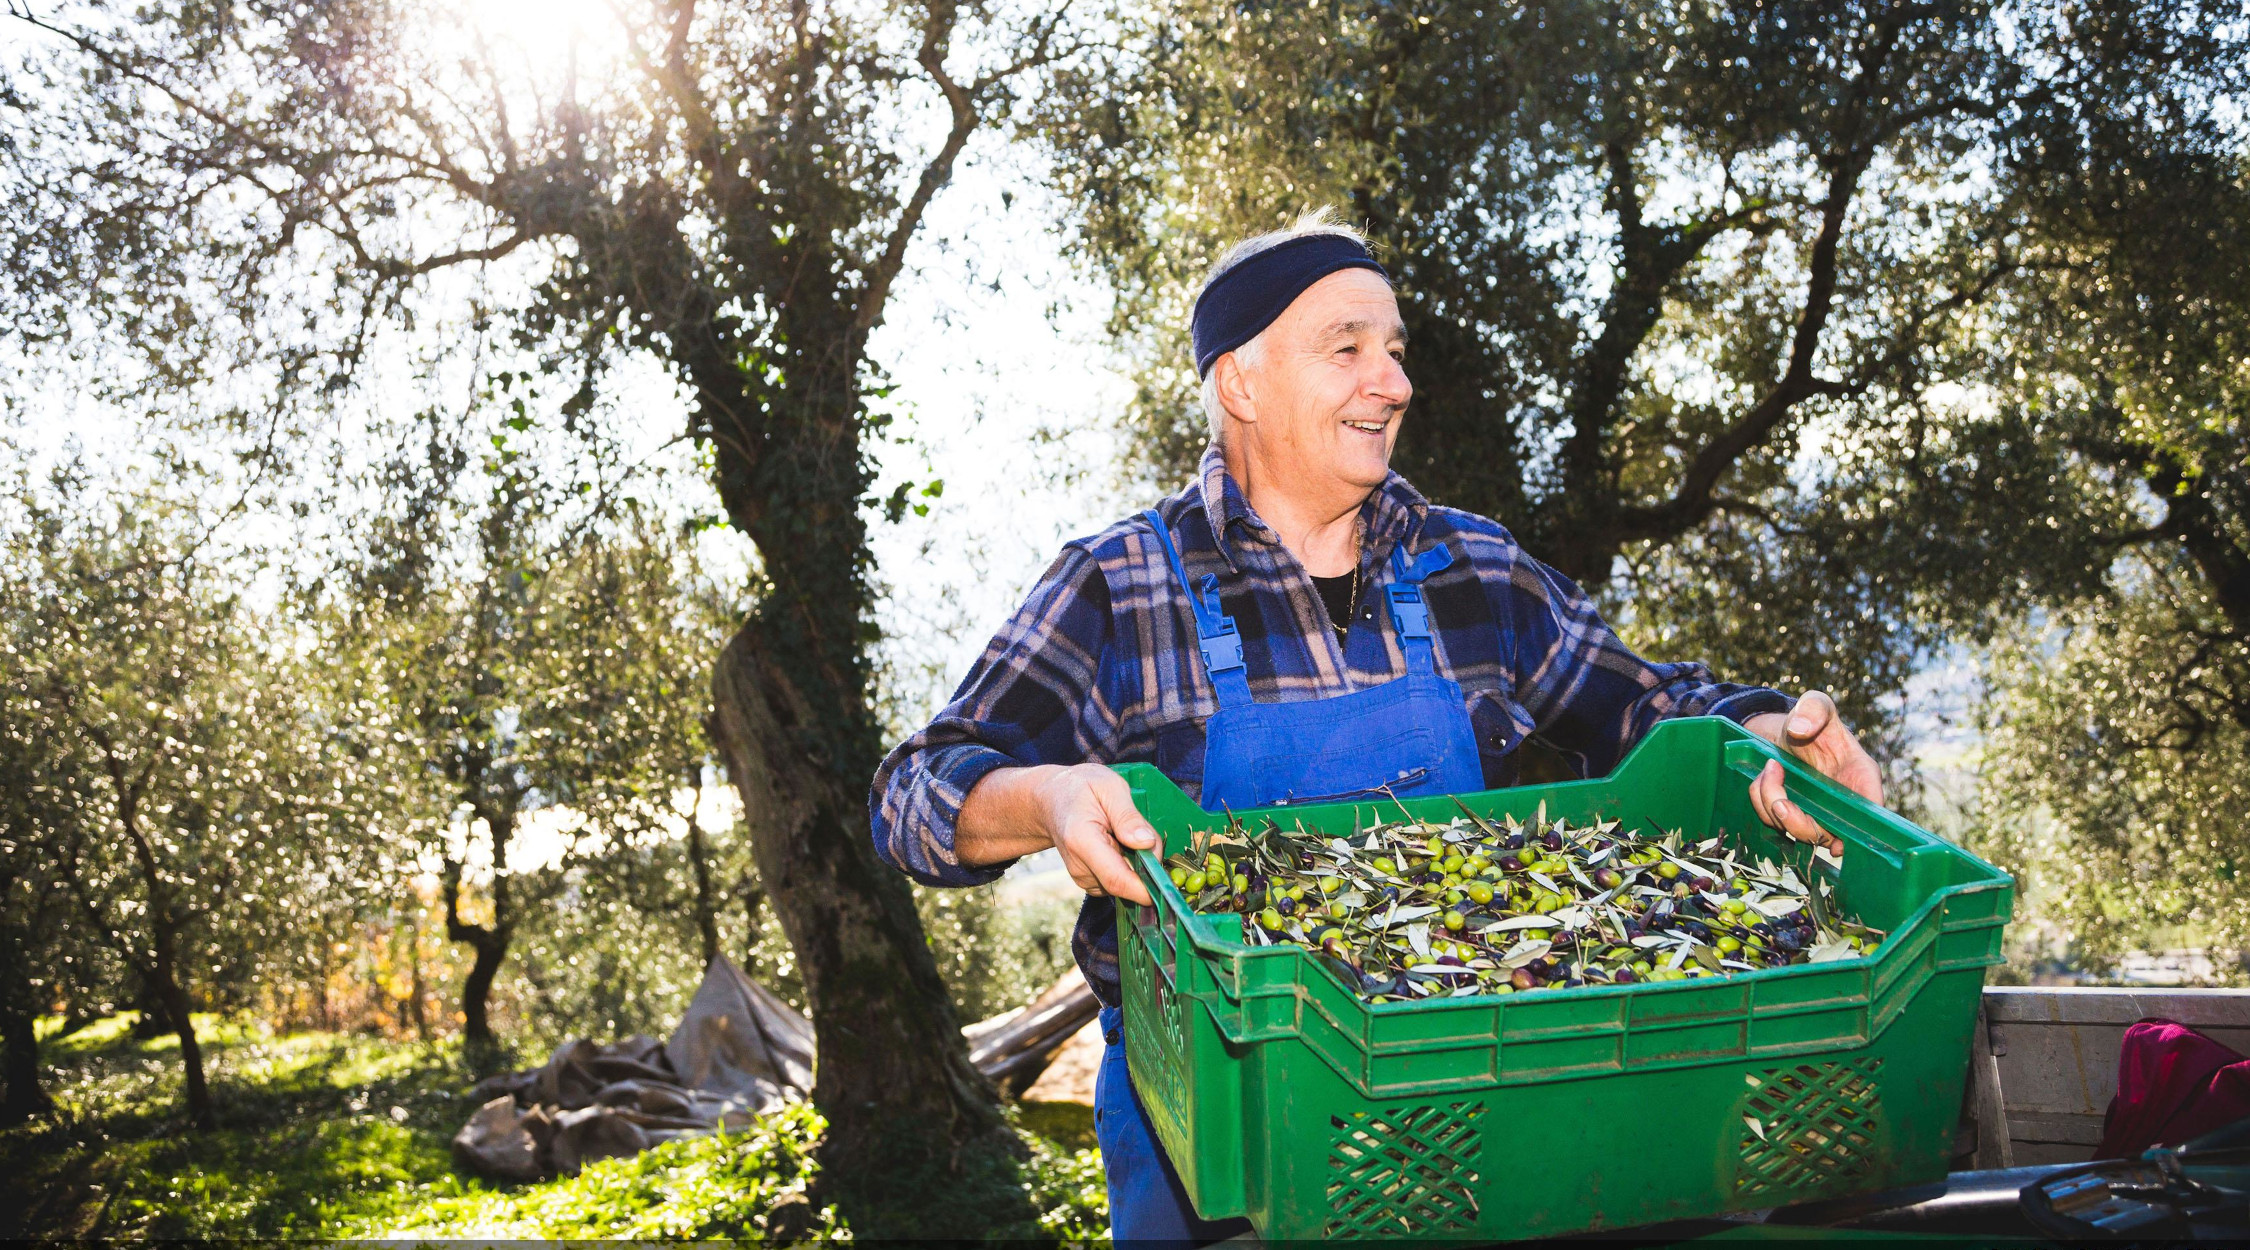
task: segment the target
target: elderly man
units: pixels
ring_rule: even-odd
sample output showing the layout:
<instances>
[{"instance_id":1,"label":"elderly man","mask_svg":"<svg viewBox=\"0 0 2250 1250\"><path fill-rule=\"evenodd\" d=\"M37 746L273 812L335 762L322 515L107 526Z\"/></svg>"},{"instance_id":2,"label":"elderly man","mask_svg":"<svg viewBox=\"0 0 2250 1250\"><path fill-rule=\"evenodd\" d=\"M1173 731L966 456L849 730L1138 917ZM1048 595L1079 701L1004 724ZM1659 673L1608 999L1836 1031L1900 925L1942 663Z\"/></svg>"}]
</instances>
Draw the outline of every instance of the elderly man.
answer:
<instances>
[{"instance_id":1,"label":"elderly man","mask_svg":"<svg viewBox=\"0 0 2250 1250\"><path fill-rule=\"evenodd\" d=\"M1102 1002L1107 1054L1097 1082L1097 1125L1118 1239L1201 1243L1234 1231L1195 1217L1127 1079L1121 1039L1114 900L1149 901L1121 850L1158 844L1110 762L1150 761L1210 810L1361 796L1443 794L1512 785L1520 746L1535 735L1589 776L1607 772L1655 721L1685 715L1726 715L1878 802L1877 770L1824 696L1717 683L1701 664L1651 664L1628 651L1572 582L1532 558L1493 520L1430 504L1387 465L1411 397L1404 328L1388 278L1356 233L1316 217L1234 247L1210 272L1195 306L1192 335L1212 437L1195 482L1149 511L1067 545L937 718L890 754L875 778L871 800L876 846L886 858L926 885L967 886L991 882L1018 857L1053 846L1086 896L1073 951ZM1795 837L1837 845L1785 796L1777 763L1750 787L1759 816Z\"/></svg>"}]
</instances>

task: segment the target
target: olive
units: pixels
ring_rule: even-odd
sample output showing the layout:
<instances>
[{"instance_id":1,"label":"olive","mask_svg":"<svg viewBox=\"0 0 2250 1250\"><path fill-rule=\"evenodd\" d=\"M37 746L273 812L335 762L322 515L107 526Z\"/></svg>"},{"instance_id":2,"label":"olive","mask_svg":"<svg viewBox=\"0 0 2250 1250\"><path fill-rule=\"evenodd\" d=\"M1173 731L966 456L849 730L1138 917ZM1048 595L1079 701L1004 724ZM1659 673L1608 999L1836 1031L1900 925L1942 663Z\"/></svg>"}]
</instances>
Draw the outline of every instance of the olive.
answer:
<instances>
[{"instance_id":1,"label":"olive","mask_svg":"<svg viewBox=\"0 0 2250 1250\"><path fill-rule=\"evenodd\" d=\"M1398 875L1395 864L1387 857L1379 856L1371 860L1371 865L1376 871L1386 875Z\"/></svg>"},{"instance_id":2,"label":"olive","mask_svg":"<svg viewBox=\"0 0 2250 1250\"><path fill-rule=\"evenodd\" d=\"M1188 876L1187 869L1175 866L1170 869L1168 875L1172 883L1177 887L1184 889Z\"/></svg>"},{"instance_id":3,"label":"olive","mask_svg":"<svg viewBox=\"0 0 2250 1250\"><path fill-rule=\"evenodd\" d=\"M1258 914L1258 922L1262 927L1270 931L1277 931L1283 927L1283 915L1275 908L1269 907Z\"/></svg>"},{"instance_id":4,"label":"olive","mask_svg":"<svg viewBox=\"0 0 2250 1250\"><path fill-rule=\"evenodd\" d=\"M1713 945L1722 953L1732 953L1742 948L1742 943L1732 936L1720 936Z\"/></svg>"},{"instance_id":5,"label":"olive","mask_svg":"<svg viewBox=\"0 0 2250 1250\"><path fill-rule=\"evenodd\" d=\"M1221 856L1214 852L1207 855L1203 866L1207 876L1218 876L1226 874L1226 862Z\"/></svg>"},{"instance_id":6,"label":"olive","mask_svg":"<svg viewBox=\"0 0 2250 1250\"><path fill-rule=\"evenodd\" d=\"M1550 930L1534 928L1524 931L1525 940L1548 940L1551 936Z\"/></svg>"},{"instance_id":7,"label":"olive","mask_svg":"<svg viewBox=\"0 0 2250 1250\"><path fill-rule=\"evenodd\" d=\"M1327 911L1331 918L1341 920L1348 918L1351 910L1343 901L1334 901L1328 904Z\"/></svg>"},{"instance_id":8,"label":"olive","mask_svg":"<svg viewBox=\"0 0 2250 1250\"><path fill-rule=\"evenodd\" d=\"M1604 889L1613 889L1619 886L1623 880L1622 875L1613 869L1604 868L1597 871L1593 878L1596 884Z\"/></svg>"},{"instance_id":9,"label":"olive","mask_svg":"<svg viewBox=\"0 0 2250 1250\"><path fill-rule=\"evenodd\" d=\"M1541 841L1546 850L1553 852L1559 852L1565 843L1559 832L1549 831Z\"/></svg>"},{"instance_id":10,"label":"olive","mask_svg":"<svg viewBox=\"0 0 2250 1250\"><path fill-rule=\"evenodd\" d=\"M1458 931L1465 927L1466 917L1459 910L1453 910L1445 913L1442 919L1445 927L1449 930Z\"/></svg>"},{"instance_id":11,"label":"olive","mask_svg":"<svg viewBox=\"0 0 2250 1250\"><path fill-rule=\"evenodd\" d=\"M1339 877L1327 877L1319 879L1319 889L1324 894L1333 894L1339 892L1345 885L1344 878Z\"/></svg>"},{"instance_id":12,"label":"olive","mask_svg":"<svg viewBox=\"0 0 2250 1250\"><path fill-rule=\"evenodd\" d=\"M1723 910L1732 915L1741 915L1747 911L1747 906L1741 899L1729 898L1723 905Z\"/></svg>"},{"instance_id":13,"label":"olive","mask_svg":"<svg viewBox=\"0 0 2250 1250\"><path fill-rule=\"evenodd\" d=\"M1613 978L1617 983L1629 984L1634 982L1637 978L1635 971L1630 967L1624 967L1616 970Z\"/></svg>"},{"instance_id":14,"label":"olive","mask_svg":"<svg viewBox=\"0 0 2250 1250\"><path fill-rule=\"evenodd\" d=\"M1656 871L1659 876L1667 880L1672 880L1678 878L1680 874L1680 867L1668 860L1657 865Z\"/></svg>"},{"instance_id":15,"label":"olive","mask_svg":"<svg viewBox=\"0 0 2250 1250\"><path fill-rule=\"evenodd\" d=\"M1442 854L1446 849L1446 844L1441 835L1431 835L1423 844L1426 852L1434 857Z\"/></svg>"},{"instance_id":16,"label":"olive","mask_svg":"<svg viewBox=\"0 0 2250 1250\"><path fill-rule=\"evenodd\" d=\"M1518 850L1526 846L1526 835L1519 831L1510 835L1503 844L1507 850Z\"/></svg>"},{"instance_id":17,"label":"olive","mask_svg":"<svg viewBox=\"0 0 2250 1250\"><path fill-rule=\"evenodd\" d=\"M1192 871L1187 873L1181 887L1190 895L1198 894L1205 889L1207 882L1206 875L1200 871Z\"/></svg>"},{"instance_id":18,"label":"olive","mask_svg":"<svg viewBox=\"0 0 2250 1250\"><path fill-rule=\"evenodd\" d=\"M1465 888L1465 893L1470 900L1480 905L1488 904L1493 900L1495 893L1491 885L1482 881L1476 881L1468 884Z\"/></svg>"},{"instance_id":19,"label":"olive","mask_svg":"<svg viewBox=\"0 0 2250 1250\"><path fill-rule=\"evenodd\" d=\"M1298 901L1285 895L1278 899L1274 900L1272 909L1285 916L1294 914L1298 909Z\"/></svg>"},{"instance_id":20,"label":"olive","mask_svg":"<svg viewBox=\"0 0 2250 1250\"><path fill-rule=\"evenodd\" d=\"M1526 965L1515 970L1510 979L1510 985L1516 990L1527 990L1535 988L1540 984L1536 974Z\"/></svg>"},{"instance_id":21,"label":"olive","mask_svg":"<svg viewBox=\"0 0 2250 1250\"><path fill-rule=\"evenodd\" d=\"M1505 871L1520 871L1523 866L1522 861L1515 855L1502 856L1497 865Z\"/></svg>"},{"instance_id":22,"label":"olive","mask_svg":"<svg viewBox=\"0 0 2250 1250\"><path fill-rule=\"evenodd\" d=\"M1798 930L1792 929L1783 931L1775 938L1775 943L1783 952L1795 952L1803 949L1805 943Z\"/></svg>"},{"instance_id":23,"label":"olive","mask_svg":"<svg viewBox=\"0 0 2250 1250\"><path fill-rule=\"evenodd\" d=\"M1250 887L1250 880L1248 876L1238 873L1232 879L1232 888L1234 893L1239 895L1247 893Z\"/></svg>"}]
</instances>

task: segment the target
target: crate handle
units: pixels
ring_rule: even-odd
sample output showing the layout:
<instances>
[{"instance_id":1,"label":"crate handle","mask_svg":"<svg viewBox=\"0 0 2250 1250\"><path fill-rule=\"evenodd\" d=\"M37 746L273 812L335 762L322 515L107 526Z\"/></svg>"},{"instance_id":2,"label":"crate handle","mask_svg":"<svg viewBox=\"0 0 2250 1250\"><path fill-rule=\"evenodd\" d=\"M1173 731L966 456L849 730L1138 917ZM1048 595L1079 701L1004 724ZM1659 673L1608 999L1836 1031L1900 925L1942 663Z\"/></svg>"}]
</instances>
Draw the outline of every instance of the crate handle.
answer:
<instances>
[{"instance_id":1,"label":"crate handle","mask_svg":"<svg viewBox=\"0 0 2250 1250\"><path fill-rule=\"evenodd\" d=\"M1881 883L1878 896L1910 900L1909 911L1945 885L1948 867L1946 846L1893 813L1804 766L1800 761L1767 741L1745 732L1725 746L1723 759L1735 774L1754 781L1770 759L1782 762L1789 799L1858 854L1845 854L1842 874L1856 885ZM1907 916L1867 916L1877 928L1892 929Z\"/></svg>"}]
</instances>

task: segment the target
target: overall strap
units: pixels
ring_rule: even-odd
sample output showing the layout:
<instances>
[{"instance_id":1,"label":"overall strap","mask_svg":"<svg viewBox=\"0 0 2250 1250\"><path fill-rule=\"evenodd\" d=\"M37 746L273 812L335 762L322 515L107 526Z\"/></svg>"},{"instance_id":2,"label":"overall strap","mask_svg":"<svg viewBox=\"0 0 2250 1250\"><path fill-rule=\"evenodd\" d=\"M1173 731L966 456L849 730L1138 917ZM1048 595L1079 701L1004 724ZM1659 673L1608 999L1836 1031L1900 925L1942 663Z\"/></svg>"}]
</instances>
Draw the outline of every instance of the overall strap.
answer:
<instances>
[{"instance_id":1,"label":"overall strap","mask_svg":"<svg viewBox=\"0 0 2250 1250\"><path fill-rule=\"evenodd\" d=\"M1394 578L1385 588L1391 616L1410 672L1436 672L1427 607L1422 595L1421 584L1428 576L1449 566L1453 558L1450 549L1441 543L1410 561L1406 555L1407 542L1403 537L1393 549L1389 558Z\"/></svg>"},{"instance_id":2,"label":"overall strap","mask_svg":"<svg viewBox=\"0 0 2250 1250\"><path fill-rule=\"evenodd\" d=\"M1206 575L1200 592L1190 583L1164 520L1153 508L1143 513L1150 523L1175 576L1186 594L1197 629L1200 651L1222 708L1254 702L1249 688L1240 637L1233 620L1219 611L1215 575Z\"/></svg>"}]
</instances>

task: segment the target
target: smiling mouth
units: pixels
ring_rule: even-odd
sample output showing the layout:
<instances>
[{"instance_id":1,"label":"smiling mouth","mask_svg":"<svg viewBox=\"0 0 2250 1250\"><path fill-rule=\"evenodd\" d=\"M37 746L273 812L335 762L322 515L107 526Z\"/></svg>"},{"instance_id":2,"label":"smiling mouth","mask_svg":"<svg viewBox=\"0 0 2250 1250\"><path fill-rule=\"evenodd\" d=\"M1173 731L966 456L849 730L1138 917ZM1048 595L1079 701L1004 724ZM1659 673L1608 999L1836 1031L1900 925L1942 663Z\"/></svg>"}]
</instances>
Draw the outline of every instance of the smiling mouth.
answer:
<instances>
[{"instance_id":1,"label":"smiling mouth","mask_svg":"<svg viewBox=\"0 0 2250 1250\"><path fill-rule=\"evenodd\" d=\"M1348 420L1343 423L1349 427L1366 433L1377 434L1382 433L1387 427L1387 421L1352 421Z\"/></svg>"}]
</instances>

